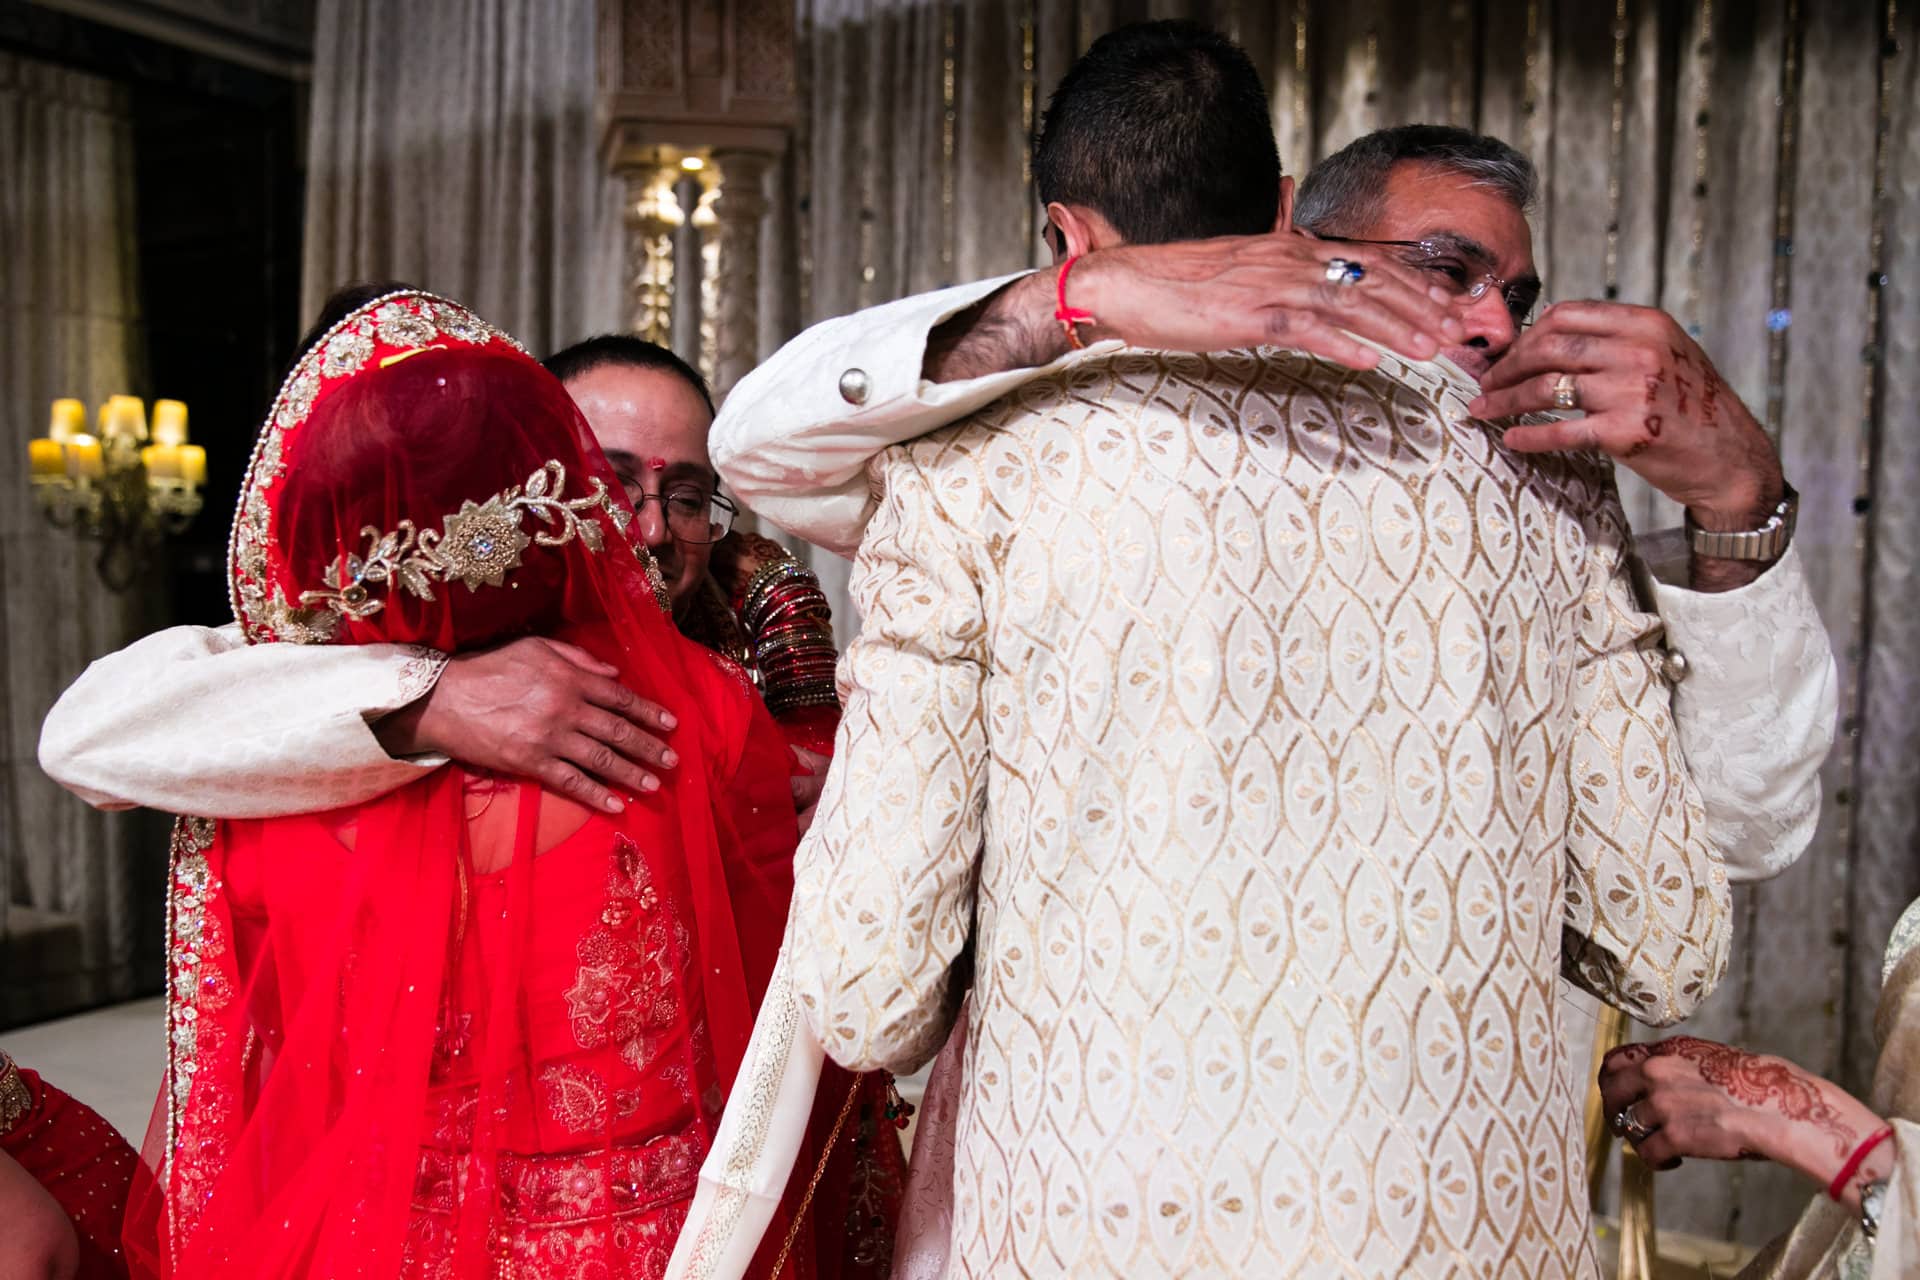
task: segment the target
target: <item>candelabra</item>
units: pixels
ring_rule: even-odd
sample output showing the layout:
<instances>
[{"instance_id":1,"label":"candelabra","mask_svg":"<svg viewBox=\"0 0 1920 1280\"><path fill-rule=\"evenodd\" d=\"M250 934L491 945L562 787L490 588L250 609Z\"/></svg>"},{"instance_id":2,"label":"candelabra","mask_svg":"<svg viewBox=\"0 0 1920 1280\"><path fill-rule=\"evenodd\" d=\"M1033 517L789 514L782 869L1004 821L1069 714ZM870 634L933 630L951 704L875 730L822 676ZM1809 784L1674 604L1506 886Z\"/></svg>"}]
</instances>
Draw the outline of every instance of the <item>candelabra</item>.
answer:
<instances>
[{"instance_id":1,"label":"candelabra","mask_svg":"<svg viewBox=\"0 0 1920 1280\"><path fill-rule=\"evenodd\" d=\"M206 450L187 442L187 411L183 402L156 400L150 433L142 400L117 394L99 408L97 434L88 434L85 406L77 399L54 400L48 435L29 442L32 484L37 502L50 524L100 544L95 569L110 590L126 590L140 575L165 537L185 531L202 507L200 492L206 477Z\"/></svg>"}]
</instances>

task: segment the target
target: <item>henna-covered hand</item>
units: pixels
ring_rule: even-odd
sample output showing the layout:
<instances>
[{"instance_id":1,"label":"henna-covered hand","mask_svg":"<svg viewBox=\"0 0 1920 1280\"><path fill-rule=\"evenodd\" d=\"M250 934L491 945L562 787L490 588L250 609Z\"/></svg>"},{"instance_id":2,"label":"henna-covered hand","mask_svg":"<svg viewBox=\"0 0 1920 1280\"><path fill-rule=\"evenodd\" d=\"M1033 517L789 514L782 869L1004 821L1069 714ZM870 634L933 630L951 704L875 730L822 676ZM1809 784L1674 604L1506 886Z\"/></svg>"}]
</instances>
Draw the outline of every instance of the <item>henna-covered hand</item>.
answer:
<instances>
[{"instance_id":1,"label":"henna-covered hand","mask_svg":"<svg viewBox=\"0 0 1920 1280\"><path fill-rule=\"evenodd\" d=\"M1609 1118L1631 1106L1633 1120L1649 1131L1632 1143L1642 1158L1658 1170L1677 1167L1684 1158L1732 1159L1763 1158L1789 1165L1823 1182L1832 1178L1859 1143L1883 1125L1878 1116L1844 1090L1786 1060L1683 1035L1654 1043L1622 1046L1605 1057L1598 1082ZM1871 1178L1857 1174L1852 1196Z\"/></svg>"},{"instance_id":2,"label":"henna-covered hand","mask_svg":"<svg viewBox=\"0 0 1920 1280\"><path fill-rule=\"evenodd\" d=\"M1584 417L1508 429L1505 443L1522 452L1591 449L1604 450L1689 511L1701 528L1732 532L1759 528L1781 499L1783 481L1778 453L1758 421L1727 385L1702 349L1662 310L1619 303L1584 301L1554 304L1482 378L1482 393L1469 408L1478 417L1499 418L1554 409L1555 386L1563 374L1573 375ZM1695 588L1724 591L1751 581L1765 567L1751 562L1695 559Z\"/></svg>"}]
</instances>

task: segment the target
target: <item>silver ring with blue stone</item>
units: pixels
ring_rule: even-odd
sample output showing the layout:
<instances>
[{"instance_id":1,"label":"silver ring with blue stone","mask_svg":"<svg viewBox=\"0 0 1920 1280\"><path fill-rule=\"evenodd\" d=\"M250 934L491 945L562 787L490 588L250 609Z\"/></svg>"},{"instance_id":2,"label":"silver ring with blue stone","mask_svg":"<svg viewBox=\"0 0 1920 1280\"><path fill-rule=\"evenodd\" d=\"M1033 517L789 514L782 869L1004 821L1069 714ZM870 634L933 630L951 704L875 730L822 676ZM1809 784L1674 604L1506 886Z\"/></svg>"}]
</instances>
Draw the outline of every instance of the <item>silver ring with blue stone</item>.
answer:
<instances>
[{"instance_id":1,"label":"silver ring with blue stone","mask_svg":"<svg viewBox=\"0 0 1920 1280\"><path fill-rule=\"evenodd\" d=\"M1365 277L1366 269L1362 263L1345 258L1335 257L1328 262L1325 272L1326 281L1344 286L1351 286L1358 283Z\"/></svg>"}]
</instances>

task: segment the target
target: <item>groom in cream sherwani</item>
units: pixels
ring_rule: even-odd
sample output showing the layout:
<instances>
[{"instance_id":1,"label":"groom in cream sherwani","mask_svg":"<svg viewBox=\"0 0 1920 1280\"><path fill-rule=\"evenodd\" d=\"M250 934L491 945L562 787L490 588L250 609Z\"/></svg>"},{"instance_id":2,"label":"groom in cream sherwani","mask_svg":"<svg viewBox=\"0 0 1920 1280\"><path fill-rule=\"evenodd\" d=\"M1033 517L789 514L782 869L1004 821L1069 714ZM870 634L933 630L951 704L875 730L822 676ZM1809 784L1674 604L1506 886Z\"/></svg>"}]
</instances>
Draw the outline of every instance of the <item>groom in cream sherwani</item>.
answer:
<instances>
[{"instance_id":1,"label":"groom in cream sherwani","mask_svg":"<svg viewBox=\"0 0 1920 1280\"><path fill-rule=\"evenodd\" d=\"M1729 943L1727 880L1674 737L1655 618L1635 601L1612 474L1597 456L1522 457L1465 412L1472 384L1392 355L1362 374L1303 355L1268 351L1205 356L1096 351L948 429L885 452L871 473L878 500L852 578L864 628L843 662L846 706L836 763L799 863L782 976L796 1000L770 997L755 1048L801 1019L841 1063L912 1071L939 1050L969 983L974 999L954 1145L951 1275L1597 1275L1556 984L1561 971L1653 1024L1683 1018L1720 979ZM1236 46L1193 28L1161 25L1119 31L1092 47L1055 94L1036 152L1035 180L1066 254L1151 237L1228 203L1248 234L1275 224L1281 178L1257 75ZM782 1123L771 1090L786 1068L751 1052L707 1172ZM696 1210L676 1260L706 1270L743 1196L727 1190Z\"/></svg>"}]
</instances>

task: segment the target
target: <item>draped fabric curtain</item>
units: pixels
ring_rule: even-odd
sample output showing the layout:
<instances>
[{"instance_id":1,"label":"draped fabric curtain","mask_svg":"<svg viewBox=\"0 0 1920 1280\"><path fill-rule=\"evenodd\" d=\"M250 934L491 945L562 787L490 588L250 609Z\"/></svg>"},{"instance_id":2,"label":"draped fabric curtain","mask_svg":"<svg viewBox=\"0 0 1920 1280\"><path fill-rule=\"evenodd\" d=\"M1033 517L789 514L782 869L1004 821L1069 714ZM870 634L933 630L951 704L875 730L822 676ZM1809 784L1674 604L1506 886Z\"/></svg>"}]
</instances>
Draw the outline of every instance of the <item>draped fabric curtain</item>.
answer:
<instances>
[{"instance_id":1,"label":"draped fabric curtain","mask_svg":"<svg viewBox=\"0 0 1920 1280\"><path fill-rule=\"evenodd\" d=\"M1738 935L1733 972L1688 1031L1788 1056L1862 1090L1873 1058L1870 1031L1882 947L1897 913L1920 889L1920 613L1913 608L1920 498L1920 7L1881 0L1215 0L799 0L802 128L782 174L761 286L765 350L800 324L925 289L1044 262L1026 144L1047 93L1086 44L1115 24L1152 17L1197 17L1237 36L1267 78L1284 166L1294 175L1369 128L1410 121L1457 121L1503 137L1532 155L1544 179L1535 250L1551 298L1607 297L1664 307L1697 336L1733 386L1773 430L1803 502L1797 539L1840 662L1845 724L1827 768L1821 830L1800 866L1773 883L1736 892ZM1776 1166L1695 1164L1657 1181L1661 1224L1756 1243L1796 1216L1808 1188ZM1642 532L1678 524L1679 511L1628 476L1622 485L1630 516ZM843 563L820 555L823 579L844 583Z\"/></svg>"},{"instance_id":2,"label":"draped fabric curtain","mask_svg":"<svg viewBox=\"0 0 1920 1280\"><path fill-rule=\"evenodd\" d=\"M0 718L0 1021L0 1028L119 998L158 982L160 963L156 906L165 854L150 825L134 815L97 814L48 780L36 765L40 723L55 699L92 659L132 640L152 623L151 601L139 590L115 595L102 584L92 568L96 547L46 523L17 460L0 492ZM0 396L9 458L24 460L27 439L46 433L48 404L56 397L76 396L95 406L116 392L140 392L144 350L136 281L132 139L126 91L106 81L0 51L0 332Z\"/></svg>"},{"instance_id":3,"label":"draped fabric curtain","mask_svg":"<svg viewBox=\"0 0 1920 1280\"><path fill-rule=\"evenodd\" d=\"M594 120L595 0L321 0L317 8L303 280L303 311L310 318L330 291L346 283L395 278L455 296L541 353L620 325L623 313L621 189L600 164Z\"/></svg>"}]
</instances>

